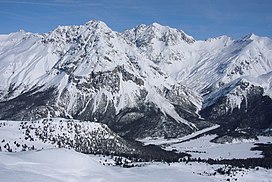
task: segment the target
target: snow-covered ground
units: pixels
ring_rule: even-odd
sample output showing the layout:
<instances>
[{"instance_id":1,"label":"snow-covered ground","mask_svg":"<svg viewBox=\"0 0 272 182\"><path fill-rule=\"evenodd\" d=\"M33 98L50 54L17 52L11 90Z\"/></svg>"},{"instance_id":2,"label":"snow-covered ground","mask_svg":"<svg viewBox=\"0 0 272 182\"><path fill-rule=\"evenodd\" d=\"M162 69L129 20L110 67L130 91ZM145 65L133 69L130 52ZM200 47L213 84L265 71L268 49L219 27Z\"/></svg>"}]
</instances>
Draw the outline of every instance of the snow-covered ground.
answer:
<instances>
[{"instance_id":1,"label":"snow-covered ground","mask_svg":"<svg viewBox=\"0 0 272 182\"><path fill-rule=\"evenodd\" d=\"M115 165L114 160L109 157L82 154L75 151L61 148L56 148L55 144L43 142L33 136L33 141L26 140L22 134L26 132L27 122L22 126L22 122L11 122L1 121L0 134L1 140L2 150L0 153L0 182L5 182L9 181L16 182L18 181L23 182L35 181L40 182L58 182L63 181L67 182L94 181L105 182L111 181L115 182L130 181L146 181L150 182L155 181L204 181L225 181L229 180L246 181L272 181L272 170L268 170L260 168L259 170L251 169L249 170L243 169L236 170L229 175L225 175L219 174L216 170L225 166L221 165L211 165L204 163L191 162L187 163L183 162L167 164L168 163L138 163L142 167L123 168ZM217 135L207 135L194 139L192 138L218 127L217 125L197 132L185 137L176 139L168 140L160 138L156 140L151 138L143 140L148 144L152 144L161 145L168 150L175 150L189 153L195 158L199 157L204 159L211 158L235 158L262 157L260 151L251 151L250 149L258 142L266 143L271 141L271 137L259 137L259 141L246 141L228 144L217 144L210 142ZM26 151L16 150L16 144L24 143L30 146L35 145L36 150ZM65 132L66 122L61 122L60 119L53 119L55 124L62 127L53 127L57 130L62 128L61 132L57 132L58 134ZM39 125L45 124L44 120L27 123L34 129ZM99 124L91 123L87 123L93 130L99 128L104 129ZM3 145L8 142L13 152L6 152ZM82 126L87 124L82 122Z\"/></svg>"},{"instance_id":2,"label":"snow-covered ground","mask_svg":"<svg viewBox=\"0 0 272 182\"><path fill-rule=\"evenodd\" d=\"M116 181L120 182L125 181L150 181L148 182L157 181L199 181L203 182L208 181L226 181L227 179L241 181L262 181L269 182L272 178L272 171L264 169L254 170L255 169L247 170L237 171L232 177L218 174L212 175L216 169L223 166L215 165L210 165L203 163L176 163L170 164L154 163L142 167L126 168L122 168L118 166L105 166L98 162L100 157L78 153L72 150L62 149L47 149L39 151L31 151L15 153L0 153L0 181L27 182L31 181L44 182L58 182L62 181L69 182L78 182L82 181L86 182L91 181L97 181L101 182Z\"/></svg>"},{"instance_id":3,"label":"snow-covered ground","mask_svg":"<svg viewBox=\"0 0 272 182\"><path fill-rule=\"evenodd\" d=\"M48 119L42 119L34 121L4 121L0 120L0 151L5 152L17 152L31 150L38 150L58 147L59 148L71 148L75 149L80 152L87 153L93 152L100 153L104 150L109 152L112 151L117 151L122 152L133 151L133 148L129 147L124 139L109 129L106 125L99 123L86 121L82 121L70 119L58 118L52 118Z\"/></svg>"},{"instance_id":4,"label":"snow-covered ground","mask_svg":"<svg viewBox=\"0 0 272 182\"><path fill-rule=\"evenodd\" d=\"M255 143L267 143L272 141L272 137L267 137L259 136L257 141L251 140L245 141L247 140L241 141L239 141L231 143L221 144L211 142L209 142L217 136L215 135L205 135L205 136L187 141L179 143L171 144L166 147L167 150L172 150L174 149L181 152L185 152L189 153L193 156L191 157L197 158L199 157L205 159L211 158L214 159L234 159L232 158L240 159L254 157L262 157L261 152L262 151L253 151L249 150L254 146Z\"/></svg>"},{"instance_id":5,"label":"snow-covered ground","mask_svg":"<svg viewBox=\"0 0 272 182\"><path fill-rule=\"evenodd\" d=\"M231 143L222 144L211 142L218 135L205 135L200 137L196 137L207 132L215 129L219 127L219 125L214 125L214 126L200 130L184 137L178 138L169 139L161 138L156 138L148 137L143 139L137 140L146 145L152 144L161 146L165 149L170 151L174 150L178 152L185 152L191 154L193 158L199 158L206 159L210 158L215 159L234 159L232 158L241 159L257 157L262 157L261 151L252 151L249 149L253 148L255 143L265 143L272 142L272 137L259 136L257 141L253 139L249 140L244 139L242 140L235 140Z\"/></svg>"}]
</instances>

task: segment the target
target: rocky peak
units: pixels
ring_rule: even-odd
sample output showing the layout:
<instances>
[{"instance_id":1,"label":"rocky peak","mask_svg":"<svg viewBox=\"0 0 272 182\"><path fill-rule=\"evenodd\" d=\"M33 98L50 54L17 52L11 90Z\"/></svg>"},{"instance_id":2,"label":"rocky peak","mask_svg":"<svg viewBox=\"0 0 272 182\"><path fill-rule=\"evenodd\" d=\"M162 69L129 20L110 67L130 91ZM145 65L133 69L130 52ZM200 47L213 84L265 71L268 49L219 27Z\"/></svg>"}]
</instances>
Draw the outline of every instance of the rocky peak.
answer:
<instances>
[{"instance_id":1,"label":"rocky peak","mask_svg":"<svg viewBox=\"0 0 272 182\"><path fill-rule=\"evenodd\" d=\"M142 24L130 30L125 31L124 34L125 37L136 44L137 47L144 47L149 44L157 44L154 42L158 42L159 44L163 44L167 46L177 45L183 42L189 43L190 44L196 41L192 37L185 34L182 30L178 30L168 26L164 26L157 23L152 23L152 24L147 26L147 25Z\"/></svg>"},{"instance_id":2,"label":"rocky peak","mask_svg":"<svg viewBox=\"0 0 272 182\"><path fill-rule=\"evenodd\" d=\"M99 20L92 20L87 22L86 22L84 26L89 27L95 28L98 29L103 29L112 30L106 25L107 24Z\"/></svg>"},{"instance_id":3,"label":"rocky peak","mask_svg":"<svg viewBox=\"0 0 272 182\"><path fill-rule=\"evenodd\" d=\"M149 25L147 29L152 30L148 32L150 32L156 35L159 39L167 44L171 44L175 45L180 43L180 41L184 41L188 43L192 43L195 41L192 37L188 35L184 32L181 30L177 30L179 29L172 28L168 26L164 26L160 24L156 23L151 23L153 24Z\"/></svg>"},{"instance_id":4,"label":"rocky peak","mask_svg":"<svg viewBox=\"0 0 272 182\"><path fill-rule=\"evenodd\" d=\"M224 35L221 36L213 38L210 38L205 41L208 42L225 42L225 43L229 42L233 42L234 41L231 37Z\"/></svg>"},{"instance_id":5,"label":"rocky peak","mask_svg":"<svg viewBox=\"0 0 272 182\"><path fill-rule=\"evenodd\" d=\"M242 38L244 40L255 40L259 38L258 36L253 33L251 33L247 35Z\"/></svg>"},{"instance_id":6,"label":"rocky peak","mask_svg":"<svg viewBox=\"0 0 272 182\"><path fill-rule=\"evenodd\" d=\"M103 38L109 39L110 38L114 37L114 34L112 30L103 22L96 20L92 20L83 25L79 26L59 26L54 30L47 35L44 39L44 42L54 43L55 42L60 42L63 44L81 44L81 45L87 42L88 42L89 39L93 39L97 40ZM58 46L60 46L59 43Z\"/></svg>"}]
</instances>

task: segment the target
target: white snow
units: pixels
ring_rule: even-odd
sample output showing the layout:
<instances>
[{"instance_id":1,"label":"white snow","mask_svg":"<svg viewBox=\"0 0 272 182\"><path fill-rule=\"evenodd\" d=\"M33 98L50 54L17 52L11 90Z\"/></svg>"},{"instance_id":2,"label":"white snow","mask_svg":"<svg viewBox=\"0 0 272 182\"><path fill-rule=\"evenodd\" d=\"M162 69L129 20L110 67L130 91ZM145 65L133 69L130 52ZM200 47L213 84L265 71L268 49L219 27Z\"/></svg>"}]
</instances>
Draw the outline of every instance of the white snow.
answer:
<instances>
[{"instance_id":1,"label":"white snow","mask_svg":"<svg viewBox=\"0 0 272 182\"><path fill-rule=\"evenodd\" d=\"M145 145L153 144L156 145L163 145L167 144L168 145L176 143L186 141L184 140L188 140L199 135L215 129L221 126L219 125L215 125L210 127L209 127L192 133L192 134L184 136L185 137L175 138L173 139L155 138L148 137L143 139L139 139L137 140L141 142Z\"/></svg>"},{"instance_id":2,"label":"white snow","mask_svg":"<svg viewBox=\"0 0 272 182\"><path fill-rule=\"evenodd\" d=\"M202 163L173 163L169 165L167 164L158 163L148 164L147 166L130 168L123 168L116 166L105 166L99 163L99 157L95 156L78 153L72 150L60 149L48 149L40 151L32 151L17 153L0 153L0 171L1 181L26 182L32 181L53 182L59 182L63 181L67 182L98 182L96 181L105 182L109 181L114 182L122 182L129 181L133 182L144 181L152 182L165 181L200 181L198 182L225 181L228 179L234 180L236 178L238 182L241 181L250 181L252 182L259 181L270 182L272 175L271 170L267 170L260 168L258 171L253 169L239 171L231 177L218 174L214 176L212 174L221 166L217 165L210 165Z\"/></svg>"},{"instance_id":3,"label":"white snow","mask_svg":"<svg viewBox=\"0 0 272 182\"><path fill-rule=\"evenodd\" d=\"M265 137L259 136L259 141L249 140L238 141L231 143L221 144L217 143L209 142L217 136L215 135L205 135L205 136L187 141L179 143L176 143L168 145L165 149L169 150L173 150L174 149L180 152L187 152L191 154L193 158L197 158L199 157L205 159L211 158L214 159L234 159L232 158L241 159L253 157L262 157L261 152L262 151L252 151L249 149L253 148L255 143L264 143L271 142L272 138L270 137Z\"/></svg>"},{"instance_id":4,"label":"white snow","mask_svg":"<svg viewBox=\"0 0 272 182\"><path fill-rule=\"evenodd\" d=\"M95 145L95 140L104 139L108 139L118 136L115 134L110 132L107 126L100 123L91 122L87 121L71 120L60 118L49 118L49 120L44 120L42 119L34 121L0 121L0 151L7 152L7 148L9 148L14 152L19 152L23 150L33 150L35 149L30 149L32 146L37 150L52 148L56 148L58 143L52 141L52 138L57 137L63 137L74 142L75 136L78 134L83 137L87 138L93 142L92 145ZM43 134L41 139L39 136L42 132ZM72 146L67 145L68 149ZM5 145L9 145L9 147L4 147ZM42 140L43 137L47 139ZM23 145L28 146L24 148Z\"/></svg>"}]
</instances>

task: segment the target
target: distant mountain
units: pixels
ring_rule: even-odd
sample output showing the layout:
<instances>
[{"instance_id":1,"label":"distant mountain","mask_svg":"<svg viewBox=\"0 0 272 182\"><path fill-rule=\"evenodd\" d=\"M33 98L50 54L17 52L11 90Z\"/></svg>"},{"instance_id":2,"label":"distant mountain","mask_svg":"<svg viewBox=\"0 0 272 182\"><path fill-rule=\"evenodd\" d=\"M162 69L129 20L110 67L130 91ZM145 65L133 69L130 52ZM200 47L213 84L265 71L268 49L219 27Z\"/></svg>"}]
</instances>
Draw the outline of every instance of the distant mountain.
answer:
<instances>
[{"instance_id":1,"label":"distant mountain","mask_svg":"<svg viewBox=\"0 0 272 182\"><path fill-rule=\"evenodd\" d=\"M93 121L107 124L114 131L123 136L135 138L154 137L179 137L213 125L214 123L221 124L224 130L264 132L272 128L271 106L272 88L272 39L251 34L238 40L234 40L226 36L200 41L196 40L182 31L155 23L148 25L140 25L132 29L120 33L113 31L104 23L100 21L91 21L81 26L60 26L46 34L34 34L22 31L5 35L0 35L0 84L0 119L11 120L34 120L46 117L50 112L50 116Z\"/></svg>"}]
</instances>

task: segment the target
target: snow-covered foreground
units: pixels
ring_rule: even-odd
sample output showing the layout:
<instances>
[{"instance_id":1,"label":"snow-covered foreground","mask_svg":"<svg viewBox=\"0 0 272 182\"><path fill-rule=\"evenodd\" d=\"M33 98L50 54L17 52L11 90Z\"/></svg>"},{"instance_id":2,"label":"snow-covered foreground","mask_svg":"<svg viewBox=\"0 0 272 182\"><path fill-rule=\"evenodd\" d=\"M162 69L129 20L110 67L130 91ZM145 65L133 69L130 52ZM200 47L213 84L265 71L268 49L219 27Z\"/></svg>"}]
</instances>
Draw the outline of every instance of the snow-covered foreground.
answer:
<instances>
[{"instance_id":1,"label":"snow-covered foreground","mask_svg":"<svg viewBox=\"0 0 272 182\"><path fill-rule=\"evenodd\" d=\"M263 169L255 170L245 170L237 172L233 177L218 174L214 175L209 175L216 171L214 170L222 166L216 165L210 165L202 163L174 163L169 166L168 164L156 163L150 164L143 167L123 168L116 166L105 166L98 162L100 157L78 153L72 150L62 149L46 149L39 151L31 151L15 153L0 153L0 171L1 181L18 181L22 182L26 181L49 182L63 181L67 182L88 181L116 181L120 182L125 181L157 181L209 181L226 181L227 179L241 181L271 181L272 177L272 171Z\"/></svg>"}]
</instances>

